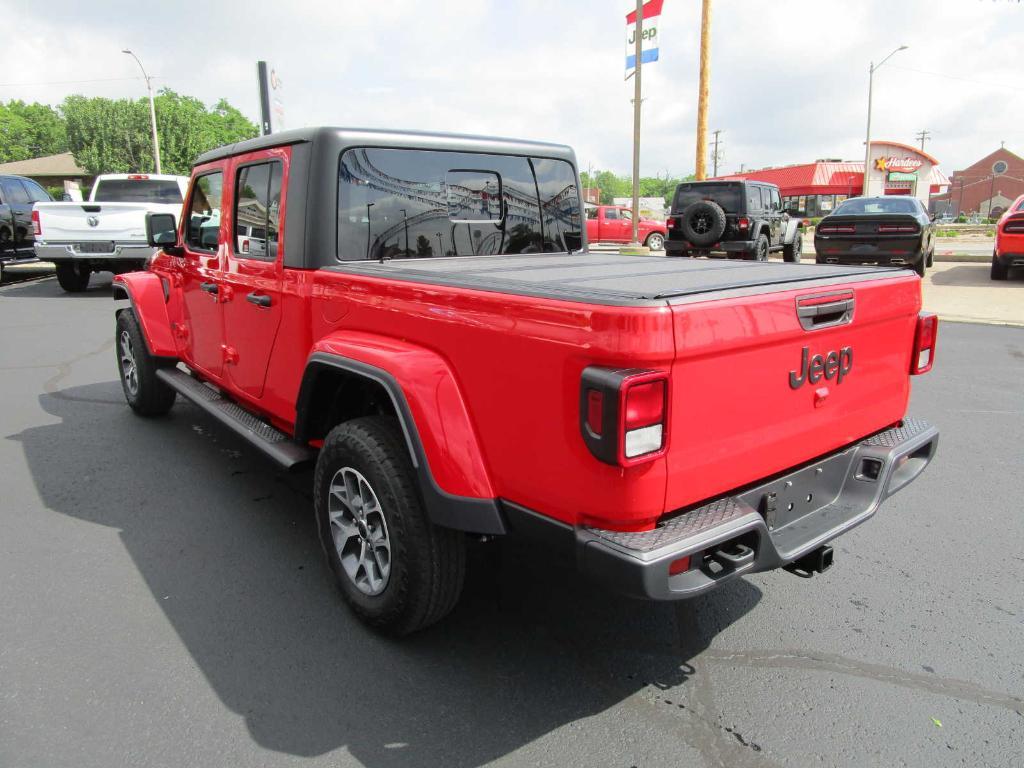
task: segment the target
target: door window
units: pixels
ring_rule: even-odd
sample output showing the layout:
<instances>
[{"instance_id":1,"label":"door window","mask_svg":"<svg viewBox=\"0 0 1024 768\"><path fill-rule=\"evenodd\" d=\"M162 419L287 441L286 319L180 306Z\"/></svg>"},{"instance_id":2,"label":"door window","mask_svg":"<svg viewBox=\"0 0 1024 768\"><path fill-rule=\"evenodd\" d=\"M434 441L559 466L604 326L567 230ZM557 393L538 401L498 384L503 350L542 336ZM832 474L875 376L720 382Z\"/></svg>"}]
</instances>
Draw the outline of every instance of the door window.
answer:
<instances>
[{"instance_id":1,"label":"door window","mask_svg":"<svg viewBox=\"0 0 1024 768\"><path fill-rule=\"evenodd\" d=\"M197 250L215 251L218 247L221 211L221 196L223 185L223 175L221 170L199 176L195 180L189 206L186 239L189 246Z\"/></svg>"},{"instance_id":2,"label":"door window","mask_svg":"<svg viewBox=\"0 0 1024 768\"><path fill-rule=\"evenodd\" d=\"M605 220L619 220L619 211L613 208L605 209Z\"/></svg>"},{"instance_id":3,"label":"door window","mask_svg":"<svg viewBox=\"0 0 1024 768\"><path fill-rule=\"evenodd\" d=\"M757 211L761 209L760 187L752 186L747 187L747 205L748 211Z\"/></svg>"},{"instance_id":4,"label":"door window","mask_svg":"<svg viewBox=\"0 0 1024 768\"><path fill-rule=\"evenodd\" d=\"M772 210L777 212L781 210L780 193L776 188L769 190L771 198L771 206Z\"/></svg>"},{"instance_id":5,"label":"door window","mask_svg":"<svg viewBox=\"0 0 1024 768\"><path fill-rule=\"evenodd\" d=\"M31 201L27 192L18 179L14 178L8 178L0 180L0 186L3 189L5 201L9 204L29 204Z\"/></svg>"},{"instance_id":6,"label":"door window","mask_svg":"<svg viewBox=\"0 0 1024 768\"><path fill-rule=\"evenodd\" d=\"M278 251L282 165L279 161L244 166L238 170L235 189L234 226L234 247L236 255L243 257L276 260Z\"/></svg>"},{"instance_id":7,"label":"door window","mask_svg":"<svg viewBox=\"0 0 1024 768\"><path fill-rule=\"evenodd\" d=\"M587 206L585 210L587 220L596 220L598 217L598 208L593 206Z\"/></svg>"}]
</instances>

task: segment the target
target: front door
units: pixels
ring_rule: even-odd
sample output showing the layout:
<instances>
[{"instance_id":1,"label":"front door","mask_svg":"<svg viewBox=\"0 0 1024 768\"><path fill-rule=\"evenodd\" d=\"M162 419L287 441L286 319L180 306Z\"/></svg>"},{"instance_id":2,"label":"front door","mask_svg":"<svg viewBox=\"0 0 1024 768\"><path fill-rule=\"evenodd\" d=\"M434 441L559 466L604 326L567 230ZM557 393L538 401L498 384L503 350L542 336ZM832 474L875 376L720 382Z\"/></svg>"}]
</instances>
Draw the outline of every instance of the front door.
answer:
<instances>
[{"instance_id":1,"label":"front door","mask_svg":"<svg viewBox=\"0 0 1024 768\"><path fill-rule=\"evenodd\" d=\"M198 171L191 186L191 196L185 208L182 239L184 252L181 258L181 294L183 310L183 327L178 331L183 337L187 363L219 381L223 367L223 329L221 284L222 264L227 238L223 236L224 170L216 167Z\"/></svg>"},{"instance_id":2,"label":"front door","mask_svg":"<svg viewBox=\"0 0 1024 768\"><path fill-rule=\"evenodd\" d=\"M262 397L269 362L281 316L282 247L281 228L282 193L290 155L289 148L278 148L239 156L232 165L230 225L232 233L227 251L227 268L223 274L226 377L236 390L254 399Z\"/></svg>"},{"instance_id":3,"label":"front door","mask_svg":"<svg viewBox=\"0 0 1024 768\"><path fill-rule=\"evenodd\" d=\"M11 241L16 249L24 249L31 246L33 237L33 231L31 218L32 214L33 203L26 189L19 179L12 177L6 177L0 180L0 188L3 194L3 201L10 207L12 223Z\"/></svg>"},{"instance_id":4,"label":"front door","mask_svg":"<svg viewBox=\"0 0 1024 768\"><path fill-rule=\"evenodd\" d=\"M778 189L770 188L765 188L763 191L769 195L769 203L768 207L770 211L772 235L771 242L772 245L779 245L783 244L785 237L788 218L788 214L783 213L780 196Z\"/></svg>"}]
</instances>

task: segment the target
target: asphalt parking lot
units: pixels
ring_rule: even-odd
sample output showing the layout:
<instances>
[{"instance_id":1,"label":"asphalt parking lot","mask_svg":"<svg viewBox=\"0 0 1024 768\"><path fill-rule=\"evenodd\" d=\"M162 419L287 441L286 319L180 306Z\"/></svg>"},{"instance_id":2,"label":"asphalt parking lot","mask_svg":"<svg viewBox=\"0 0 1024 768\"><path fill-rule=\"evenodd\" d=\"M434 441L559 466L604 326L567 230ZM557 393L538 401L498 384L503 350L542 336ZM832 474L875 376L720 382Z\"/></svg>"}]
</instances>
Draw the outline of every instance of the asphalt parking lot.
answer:
<instances>
[{"instance_id":1,"label":"asphalt parking lot","mask_svg":"<svg viewBox=\"0 0 1024 768\"><path fill-rule=\"evenodd\" d=\"M475 548L465 598L448 621L402 642L380 639L347 613L323 566L310 511L310 472L283 475L195 408L179 400L168 419L137 419L125 406L116 376L110 275L101 275L84 295L64 295L52 278L0 287L0 473L0 766L362 765L769 766L1020 766L1024 733L1024 528L1020 438L1024 431L1024 328L949 322L940 326L936 370L915 381L910 411L943 429L938 456L923 478L889 501L879 515L838 542L834 569L807 581L779 571L732 582L711 596L682 604L646 604L599 592L545 552L508 541ZM1024 297L1024 280L1006 287Z\"/></svg>"}]
</instances>

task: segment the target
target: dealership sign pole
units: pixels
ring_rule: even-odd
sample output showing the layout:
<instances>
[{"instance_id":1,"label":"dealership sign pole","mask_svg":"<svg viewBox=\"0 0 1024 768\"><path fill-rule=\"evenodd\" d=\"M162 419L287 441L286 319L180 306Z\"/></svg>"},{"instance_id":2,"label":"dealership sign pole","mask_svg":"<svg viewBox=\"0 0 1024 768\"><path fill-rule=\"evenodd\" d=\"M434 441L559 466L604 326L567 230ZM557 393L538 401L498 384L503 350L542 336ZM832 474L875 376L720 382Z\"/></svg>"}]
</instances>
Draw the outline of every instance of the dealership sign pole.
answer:
<instances>
[{"instance_id":1,"label":"dealership sign pole","mask_svg":"<svg viewBox=\"0 0 1024 768\"><path fill-rule=\"evenodd\" d=\"M260 129L261 135L267 135L284 129L284 109L282 97L282 83L275 69L271 67L264 61L258 61L257 66L260 100L261 122Z\"/></svg>"},{"instance_id":2,"label":"dealership sign pole","mask_svg":"<svg viewBox=\"0 0 1024 768\"><path fill-rule=\"evenodd\" d=\"M632 217L632 234L631 245L639 245L638 236L639 204L639 167L640 145L642 65L658 60L657 22L660 16L663 0L650 0L646 4L641 0L637 0L635 10L627 15L626 58L627 79L635 75L633 104L634 110L633 144Z\"/></svg>"}]
</instances>

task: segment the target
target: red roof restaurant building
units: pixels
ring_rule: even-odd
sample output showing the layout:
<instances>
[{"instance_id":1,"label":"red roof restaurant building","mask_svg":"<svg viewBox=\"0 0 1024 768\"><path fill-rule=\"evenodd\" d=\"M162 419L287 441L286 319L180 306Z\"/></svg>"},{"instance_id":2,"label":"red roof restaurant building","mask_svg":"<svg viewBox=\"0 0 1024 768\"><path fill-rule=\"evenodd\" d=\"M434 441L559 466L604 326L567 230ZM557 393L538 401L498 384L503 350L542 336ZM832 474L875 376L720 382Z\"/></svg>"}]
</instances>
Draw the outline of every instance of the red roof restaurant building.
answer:
<instances>
[{"instance_id":1,"label":"red roof restaurant building","mask_svg":"<svg viewBox=\"0 0 1024 768\"><path fill-rule=\"evenodd\" d=\"M784 208L802 216L813 217L826 215L845 199L863 194L864 161L819 160L811 163L762 169L724 176L716 177L716 180L754 180L776 184L780 189ZM873 141L869 177L869 195L911 195L919 198L928 207L930 195L944 191L950 182L938 167L938 160L915 147L893 142Z\"/></svg>"}]
</instances>

